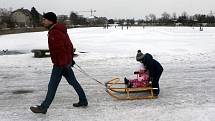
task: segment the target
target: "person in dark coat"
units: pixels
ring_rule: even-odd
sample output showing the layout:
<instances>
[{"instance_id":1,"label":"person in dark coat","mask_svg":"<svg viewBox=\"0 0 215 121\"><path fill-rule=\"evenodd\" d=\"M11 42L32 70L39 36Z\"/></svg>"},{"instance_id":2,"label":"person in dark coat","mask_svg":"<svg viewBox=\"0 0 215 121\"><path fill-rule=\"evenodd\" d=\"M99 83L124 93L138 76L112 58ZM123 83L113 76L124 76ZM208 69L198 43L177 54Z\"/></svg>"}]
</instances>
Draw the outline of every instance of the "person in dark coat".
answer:
<instances>
[{"instance_id":1,"label":"person in dark coat","mask_svg":"<svg viewBox=\"0 0 215 121\"><path fill-rule=\"evenodd\" d=\"M144 54L140 51L142 50L138 50L136 57L136 60L139 61L144 64L147 70L149 70L149 73L150 79L152 82L152 87L154 88L158 88L154 90L153 89L154 95L158 96L160 92L159 81L161 75L163 71L163 67L161 65L157 60L153 59L153 56L152 55L148 53Z\"/></svg>"},{"instance_id":2,"label":"person in dark coat","mask_svg":"<svg viewBox=\"0 0 215 121\"><path fill-rule=\"evenodd\" d=\"M35 113L41 113L46 114L47 110L51 104L53 100L56 93L57 88L61 80L62 76L64 76L70 85L72 85L74 88L79 97L79 101L78 103L74 103L73 106L76 107L87 106L88 102L85 94L81 86L78 82L71 67L71 64L73 67L74 63L73 56L74 56L73 47L73 45L67 33L67 28L62 24L57 23L57 18L56 14L52 12L48 12L43 15L43 26L49 30L48 33L48 44L50 52L51 59L53 64L53 67L50 79L48 86L48 89L46 97L42 104L38 106L34 106L30 107L31 111Z\"/></svg>"}]
</instances>

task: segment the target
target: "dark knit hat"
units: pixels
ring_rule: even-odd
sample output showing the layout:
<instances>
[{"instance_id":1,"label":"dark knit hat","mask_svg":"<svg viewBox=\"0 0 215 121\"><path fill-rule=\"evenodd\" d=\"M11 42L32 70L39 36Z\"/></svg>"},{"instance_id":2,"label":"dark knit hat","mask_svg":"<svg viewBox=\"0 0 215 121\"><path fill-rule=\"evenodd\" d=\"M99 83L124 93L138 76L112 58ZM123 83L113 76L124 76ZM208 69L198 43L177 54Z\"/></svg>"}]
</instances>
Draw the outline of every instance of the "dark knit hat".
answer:
<instances>
[{"instance_id":1,"label":"dark knit hat","mask_svg":"<svg viewBox=\"0 0 215 121\"><path fill-rule=\"evenodd\" d=\"M144 54L140 51L142 50L138 50L137 52L136 59L137 61L141 61L144 57Z\"/></svg>"},{"instance_id":2,"label":"dark knit hat","mask_svg":"<svg viewBox=\"0 0 215 121\"><path fill-rule=\"evenodd\" d=\"M44 14L43 17L44 18L55 23L57 22L57 17L55 13L51 12L48 12Z\"/></svg>"}]
</instances>

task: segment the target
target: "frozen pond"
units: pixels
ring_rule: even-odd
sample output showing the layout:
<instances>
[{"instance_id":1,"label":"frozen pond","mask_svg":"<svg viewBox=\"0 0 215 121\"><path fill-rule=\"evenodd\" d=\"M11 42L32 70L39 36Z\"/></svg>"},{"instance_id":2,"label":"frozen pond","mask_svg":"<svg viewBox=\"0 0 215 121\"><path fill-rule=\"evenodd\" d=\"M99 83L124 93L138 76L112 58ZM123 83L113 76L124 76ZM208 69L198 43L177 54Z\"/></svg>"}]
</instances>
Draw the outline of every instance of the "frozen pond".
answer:
<instances>
[{"instance_id":1,"label":"frozen pond","mask_svg":"<svg viewBox=\"0 0 215 121\"><path fill-rule=\"evenodd\" d=\"M164 66L164 71L160 81L161 93L158 99L146 100L121 101L113 99L105 92L105 88L96 82L90 79L78 71L74 69L77 78L82 85L85 91L89 101L89 107L85 108L76 108L71 105L78 101L77 96L71 86L67 84L65 79L62 80L57 91L56 96L51 106L46 115L40 114L33 114L29 109L30 106L40 103L45 97L52 66L50 58L33 58L33 53L29 53L33 49L47 49L47 32L41 32L17 34L5 35L0 35L0 51L5 50L23 52L22 54L0 54L0 115L1 121L99 121L144 121L213 121L215 117L214 115L215 109L215 74L215 28L212 27L204 28L204 31L199 31L199 28L185 27L144 27L133 27L128 29L114 28L105 29L101 28L78 28L67 30L73 42L79 56L75 58L76 63L80 66L93 77L104 83L112 78L116 76L123 78L125 77L134 78L133 71L135 71L137 63L135 59L137 49L150 53Z\"/></svg>"}]
</instances>

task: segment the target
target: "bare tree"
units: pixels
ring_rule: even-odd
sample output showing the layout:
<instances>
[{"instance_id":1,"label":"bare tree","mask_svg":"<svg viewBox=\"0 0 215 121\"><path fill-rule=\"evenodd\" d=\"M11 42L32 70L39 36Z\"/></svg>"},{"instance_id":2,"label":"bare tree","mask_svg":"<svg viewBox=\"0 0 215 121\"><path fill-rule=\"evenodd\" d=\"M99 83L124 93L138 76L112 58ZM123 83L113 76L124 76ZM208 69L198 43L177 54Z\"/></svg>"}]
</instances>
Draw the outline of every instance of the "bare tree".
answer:
<instances>
[{"instance_id":1,"label":"bare tree","mask_svg":"<svg viewBox=\"0 0 215 121\"><path fill-rule=\"evenodd\" d=\"M162 16L161 18L164 20L169 20L170 18L170 14L167 13L167 12L163 12L165 13L162 13L161 17Z\"/></svg>"},{"instance_id":2,"label":"bare tree","mask_svg":"<svg viewBox=\"0 0 215 121\"><path fill-rule=\"evenodd\" d=\"M40 24L41 19L40 21L40 15L38 11L37 11L35 7L32 7L31 10L31 12L33 20L33 27L38 27Z\"/></svg>"},{"instance_id":3,"label":"bare tree","mask_svg":"<svg viewBox=\"0 0 215 121\"><path fill-rule=\"evenodd\" d=\"M1 18L0 22L0 26L4 27L13 28L15 27L15 23L12 21L10 16L12 12L12 8L8 9L10 10L4 8L0 8L0 20Z\"/></svg>"},{"instance_id":4,"label":"bare tree","mask_svg":"<svg viewBox=\"0 0 215 121\"><path fill-rule=\"evenodd\" d=\"M152 21L150 22L155 22L156 20L156 15L151 13L150 15L149 13L149 19Z\"/></svg>"},{"instance_id":5,"label":"bare tree","mask_svg":"<svg viewBox=\"0 0 215 121\"><path fill-rule=\"evenodd\" d=\"M74 12L71 12L70 15L71 24L76 25L78 24L78 14Z\"/></svg>"},{"instance_id":6,"label":"bare tree","mask_svg":"<svg viewBox=\"0 0 215 121\"><path fill-rule=\"evenodd\" d=\"M145 21L147 22L151 21L150 20L149 16L145 16Z\"/></svg>"},{"instance_id":7,"label":"bare tree","mask_svg":"<svg viewBox=\"0 0 215 121\"><path fill-rule=\"evenodd\" d=\"M0 8L0 16L10 16L11 12L11 11L4 8Z\"/></svg>"},{"instance_id":8,"label":"bare tree","mask_svg":"<svg viewBox=\"0 0 215 121\"><path fill-rule=\"evenodd\" d=\"M188 16L187 12L184 11L181 15L181 16L178 17L178 22L183 23L183 25L187 25L188 21Z\"/></svg>"},{"instance_id":9,"label":"bare tree","mask_svg":"<svg viewBox=\"0 0 215 121\"><path fill-rule=\"evenodd\" d=\"M175 20L177 20L177 16L175 12L172 14L172 19Z\"/></svg>"}]
</instances>

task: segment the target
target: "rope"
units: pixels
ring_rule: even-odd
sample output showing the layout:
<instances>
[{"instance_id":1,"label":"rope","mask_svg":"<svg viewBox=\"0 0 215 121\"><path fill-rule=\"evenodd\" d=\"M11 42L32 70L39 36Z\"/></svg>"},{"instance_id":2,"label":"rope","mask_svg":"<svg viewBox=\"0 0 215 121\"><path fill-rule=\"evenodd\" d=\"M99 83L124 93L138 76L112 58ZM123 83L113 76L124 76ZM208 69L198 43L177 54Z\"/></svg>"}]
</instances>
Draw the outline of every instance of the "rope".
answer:
<instances>
[{"instance_id":1,"label":"rope","mask_svg":"<svg viewBox=\"0 0 215 121\"><path fill-rule=\"evenodd\" d=\"M75 64L77 67L74 66L74 68L84 74L85 76L89 77L91 79L104 86L106 85L89 75L86 71L85 71L78 65L76 63ZM78 67L78 68L77 68Z\"/></svg>"}]
</instances>

